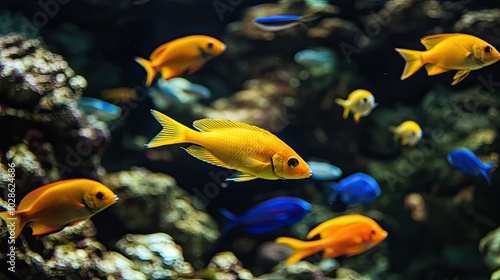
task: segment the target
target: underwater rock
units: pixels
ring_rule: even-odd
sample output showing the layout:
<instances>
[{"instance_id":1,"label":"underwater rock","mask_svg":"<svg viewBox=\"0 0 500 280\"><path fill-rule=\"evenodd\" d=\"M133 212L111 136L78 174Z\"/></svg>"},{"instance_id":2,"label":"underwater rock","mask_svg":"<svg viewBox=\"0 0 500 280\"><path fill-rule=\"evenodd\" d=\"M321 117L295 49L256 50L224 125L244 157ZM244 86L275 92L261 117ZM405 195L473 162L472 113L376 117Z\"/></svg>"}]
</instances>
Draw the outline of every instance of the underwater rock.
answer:
<instances>
[{"instance_id":1,"label":"underwater rock","mask_svg":"<svg viewBox=\"0 0 500 280\"><path fill-rule=\"evenodd\" d=\"M483 254L485 264L493 271L494 271L491 277L492 280L496 280L500 279L500 228L496 228L498 229L492 231L480 240L479 247L480 252Z\"/></svg>"},{"instance_id":2,"label":"underwater rock","mask_svg":"<svg viewBox=\"0 0 500 280\"><path fill-rule=\"evenodd\" d=\"M300 261L293 265L286 265L285 263L281 263L275 267L273 272L268 274L260 275L258 279L267 280L286 280L290 279L313 280L322 280L329 279L322 273L321 269L314 265L308 262L304 261Z\"/></svg>"},{"instance_id":3,"label":"underwater rock","mask_svg":"<svg viewBox=\"0 0 500 280\"><path fill-rule=\"evenodd\" d=\"M243 267L242 263L238 260L234 254L230 252L222 252L215 255L210 261L207 267L199 273L203 279L218 280L248 280L255 279L251 272Z\"/></svg>"},{"instance_id":4,"label":"underwater rock","mask_svg":"<svg viewBox=\"0 0 500 280\"><path fill-rule=\"evenodd\" d=\"M473 34L488 42L493 45L499 45L500 43L499 33L498 31L500 27L500 9L495 9L475 10L467 11L462 14L460 19L455 22L454 28L457 32L469 34Z\"/></svg>"},{"instance_id":5,"label":"underwater rock","mask_svg":"<svg viewBox=\"0 0 500 280\"><path fill-rule=\"evenodd\" d=\"M153 173L143 168L131 168L133 169L105 175L103 182L120 198L120 202L113 206L109 211L113 212L128 232L164 232L172 236L176 242L182 246L185 258L196 267L201 267L200 257L207 248L216 241L220 234L216 223L205 211L195 208L202 203L176 185L176 181L168 175L157 173Z\"/></svg>"},{"instance_id":6,"label":"underwater rock","mask_svg":"<svg viewBox=\"0 0 500 280\"><path fill-rule=\"evenodd\" d=\"M136 268L142 272L149 279L176 279L180 277L192 276L194 271L190 264L184 261L182 253L182 248L174 243L173 239L165 233L156 233L147 235L136 235L128 234L118 241L116 245L119 250L126 256L134 262Z\"/></svg>"}]
</instances>

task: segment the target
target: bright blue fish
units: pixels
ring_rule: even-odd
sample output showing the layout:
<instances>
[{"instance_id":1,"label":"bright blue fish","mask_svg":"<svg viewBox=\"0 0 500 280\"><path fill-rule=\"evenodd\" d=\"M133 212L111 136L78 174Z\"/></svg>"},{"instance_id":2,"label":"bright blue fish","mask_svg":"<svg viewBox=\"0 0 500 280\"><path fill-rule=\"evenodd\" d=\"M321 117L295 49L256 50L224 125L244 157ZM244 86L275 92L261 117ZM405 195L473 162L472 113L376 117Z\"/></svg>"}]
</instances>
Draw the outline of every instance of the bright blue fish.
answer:
<instances>
[{"instance_id":1,"label":"bright blue fish","mask_svg":"<svg viewBox=\"0 0 500 280\"><path fill-rule=\"evenodd\" d=\"M381 190L376 180L372 177L366 174L362 173L355 173L341 180L337 183L332 183L328 186L331 188L332 192L328 199L328 203L332 204L339 194L342 202L348 205L359 204L371 203L381 194Z\"/></svg>"},{"instance_id":2,"label":"bright blue fish","mask_svg":"<svg viewBox=\"0 0 500 280\"><path fill-rule=\"evenodd\" d=\"M296 15L271 15L255 18L253 22L255 26L265 31L279 31L287 29L302 23L314 20L320 17L315 14L310 14L302 16Z\"/></svg>"},{"instance_id":3,"label":"bright blue fish","mask_svg":"<svg viewBox=\"0 0 500 280\"><path fill-rule=\"evenodd\" d=\"M94 115L98 120L106 122L111 121L118 119L121 115L121 108L112 104L98 99L87 97L81 97L77 102L78 107L87 115Z\"/></svg>"},{"instance_id":4,"label":"bright blue fish","mask_svg":"<svg viewBox=\"0 0 500 280\"><path fill-rule=\"evenodd\" d=\"M447 159L450 165L462 171L471 176L476 176L480 174L484 177L489 185L491 185L491 180L489 174L491 171L491 169L496 167L496 163L492 162L486 163L481 162L477 156L473 152L465 148L453 149L448 155Z\"/></svg>"},{"instance_id":5,"label":"bright blue fish","mask_svg":"<svg viewBox=\"0 0 500 280\"><path fill-rule=\"evenodd\" d=\"M301 220L311 211L312 207L309 203L299 198L283 196L271 199L263 202L255 206L240 216L236 216L225 209L221 209L220 213L230 221L223 229L223 235L237 226L245 226L248 233L259 234L269 233L283 227L293 225Z\"/></svg>"},{"instance_id":6,"label":"bright blue fish","mask_svg":"<svg viewBox=\"0 0 500 280\"><path fill-rule=\"evenodd\" d=\"M342 176L342 171L341 169L326 162L308 161L307 163L309 167L312 171L312 175L311 178L316 180L325 181L330 180L334 180Z\"/></svg>"}]
</instances>

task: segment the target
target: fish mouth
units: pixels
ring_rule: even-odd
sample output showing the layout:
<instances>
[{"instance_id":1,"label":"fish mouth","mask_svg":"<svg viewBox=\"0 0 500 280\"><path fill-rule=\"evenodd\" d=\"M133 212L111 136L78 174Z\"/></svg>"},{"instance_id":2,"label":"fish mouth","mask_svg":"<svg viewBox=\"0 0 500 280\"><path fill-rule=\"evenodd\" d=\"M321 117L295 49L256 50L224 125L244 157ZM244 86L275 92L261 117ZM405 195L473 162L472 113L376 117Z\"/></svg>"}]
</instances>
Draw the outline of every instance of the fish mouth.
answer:
<instances>
[{"instance_id":1,"label":"fish mouth","mask_svg":"<svg viewBox=\"0 0 500 280\"><path fill-rule=\"evenodd\" d=\"M113 203L116 203L119 199L119 198L116 194L113 201Z\"/></svg>"},{"instance_id":2,"label":"fish mouth","mask_svg":"<svg viewBox=\"0 0 500 280\"><path fill-rule=\"evenodd\" d=\"M383 234L385 238L386 237L388 236L388 232L386 231L385 230Z\"/></svg>"}]
</instances>

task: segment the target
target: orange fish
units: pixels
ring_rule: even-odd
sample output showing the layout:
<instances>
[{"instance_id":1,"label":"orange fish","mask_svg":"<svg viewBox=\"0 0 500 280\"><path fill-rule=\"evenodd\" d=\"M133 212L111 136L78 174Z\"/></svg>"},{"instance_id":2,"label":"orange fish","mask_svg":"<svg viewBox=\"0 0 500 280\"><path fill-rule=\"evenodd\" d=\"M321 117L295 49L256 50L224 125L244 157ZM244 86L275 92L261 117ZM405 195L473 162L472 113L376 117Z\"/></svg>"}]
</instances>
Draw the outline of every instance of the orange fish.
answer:
<instances>
[{"instance_id":1,"label":"orange fish","mask_svg":"<svg viewBox=\"0 0 500 280\"><path fill-rule=\"evenodd\" d=\"M297 251L285 261L289 265L293 264L304 258L313 254L319 251L323 251L323 258L333 258L344 255L353 255L361 253L371 248L381 242L387 237L388 233L381 228L375 221L362 215L353 214L351 215L346 215L331 219L319 225L308 233L307 239L310 239L319 234L321 239L310 241L303 241L287 237L279 237L275 242L286 244Z\"/></svg>"},{"instance_id":2,"label":"orange fish","mask_svg":"<svg viewBox=\"0 0 500 280\"><path fill-rule=\"evenodd\" d=\"M191 155L205 162L230 169L239 170L226 180L240 182L259 178L271 180L284 179L299 179L311 177L312 173L306 162L290 147L277 137L268 131L252 125L227 120L205 119L194 121L193 126L200 131L193 130L157 111L151 110L152 114L163 127L162 131L144 147L151 148L166 145L185 143L196 144L184 149Z\"/></svg>"},{"instance_id":3,"label":"orange fish","mask_svg":"<svg viewBox=\"0 0 500 280\"><path fill-rule=\"evenodd\" d=\"M406 63L401 79L404 80L413 74L425 65L427 72L429 76L440 74L452 70L458 70L453 79L452 86L463 80L472 70L476 70L492 64L500 59L500 54L493 46L481 39L471 35L456 33L451 34L437 34L424 37L419 41L425 46L426 51L420 51L396 48L395 50L405 59Z\"/></svg>"},{"instance_id":4,"label":"orange fish","mask_svg":"<svg viewBox=\"0 0 500 280\"><path fill-rule=\"evenodd\" d=\"M99 182L87 179L70 179L56 182L43 186L27 194L21 201L17 210L13 211L12 216L9 211L5 212L0 212L0 218L6 221L10 232L14 232L16 240L20 234L25 225L30 221L34 236L49 234L56 232L68 225L72 225L76 223L89 218L99 212L115 203L118 199L116 195L107 187Z\"/></svg>"},{"instance_id":5,"label":"orange fish","mask_svg":"<svg viewBox=\"0 0 500 280\"><path fill-rule=\"evenodd\" d=\"M138 98L136 90L132 88L124 87L118 87L120 88L109 89L103 90L101 93L101 98L104 100L110 101L123 102L123 103L132 101Z\"/></svg>"},{"instance_id":6,"label":"orange fish","mask_svg":"<svg viewBox=\"0 0 500 280\"><path fill-rule=\"evenodd\" d=\"M191 74L197 71L209 60L219 55L225 51L226 45L214 38L202 35L194 35L183 37L166 43L160 46L153 51L150 56L150 60L138 57L134 59L147 71L147 78L146 85L150 87L156 74L160 71L164 80L166 80L183 75L186 72Z\"/></svg>"}]
</instances>

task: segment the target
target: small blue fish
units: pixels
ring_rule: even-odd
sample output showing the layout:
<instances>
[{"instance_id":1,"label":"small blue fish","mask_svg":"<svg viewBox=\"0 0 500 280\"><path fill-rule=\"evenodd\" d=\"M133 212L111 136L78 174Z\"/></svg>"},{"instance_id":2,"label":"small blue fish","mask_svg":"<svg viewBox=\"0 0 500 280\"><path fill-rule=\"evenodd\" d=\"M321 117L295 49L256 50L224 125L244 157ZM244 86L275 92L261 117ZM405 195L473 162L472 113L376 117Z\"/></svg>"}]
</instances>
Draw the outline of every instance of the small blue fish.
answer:
<instances>
[{"instance_id":1,"label":"small blue fish","mask_svg":"<svg viewBox=\"0 0 500 280\"><path fill-rule=\"evenodd\" d=\"M334 180L342 176L342 170L339 168L328 163L324 162L312 161L308 161L307 163L309 167L312 171L312 174L311 178L317 180L323 181Z\"/></svg>"},{"instance_id":2,"label":"small blue fish","mask_svg":"<svg viewBox=\"0 0 500 280\"><path fill-rule=\"evenodd\" d=\"M332 191L328 199L328 203L332 204L339 194L342 202L348 205L359 204L371 203L381 194L381 190L376 180L372 177L366 174L362 173L355 173L341 180L337 183L332 183L328 185Z\"/></svg>"},{"instance_id":3,"label":"small blue fish","mask_svg":"<svg viewBox=\"0 0 500 280\"><path fill-rule=\"evenodd\" d=\"M211 93L209 89L201 85L195 84L186 79L179 77L167 80L159 79L157 83L156 87L152 87L148 90L149 94L153 100L153 102L157 108L165 109L169 107L168 105L174 101L183 104L190 104L202 99L206 99L211 97Z\"/></svg>"},{"instance_id":4,"label":"small blue fish","mask_svg":"<svg viewBox=\"0 0 500 280\"><path fill-rule=\"evenodd\" d=\"M496 163L492 162L486 163L481 162L477 156L473 152L465 148L453 149L448 155L447 159L450 165L464 172L469 175L474 176L481 174L486 180L489 186L491 184L491 180L489 174L492 170L492 169L496 167Z\"/></svg>"},{"instance_id":5,"label":"small blue fish","mask_svg":"<svg viewBox=\"0 0 500 280\"><path fill-rule=\"evenodd\" d=\"M223 234L227 233L236 226L245 226L248 233L259 234L269 233L283 227L294 225L305 217L312 209L312 205L305 201L299 198L283 196L271 199L263 202L255 206L240 216L236 216L225 209L221 209L220 213L230 221L223 229Z\"/></svg>"},{"instance_id":6,"label":"small blue fish","mask_svg":"<svg viewBox=\"0 0 500 280\"><path fill-rule=\"evenodd\" d=\"M78 107L87 115L91 115L95 116L99 120L105 122L112 121L118 119L121 115L121 108L112 104L98 99L87 97L81 97L77 102Z\"/></svg>"},{"instance_id":7,"label":"small blue fish","mask_svg":"<svg viewBox=\"0 0 500 280\"><path fill-rule=\"evenodd\" d=\"M320 17L315 14L309 14L304 16L294 15L271 15L255 18L253 22L255 26L265 31L279 31L287 29L300 24L306 22L312 21Z\"/></svg>"}]
</instances>

